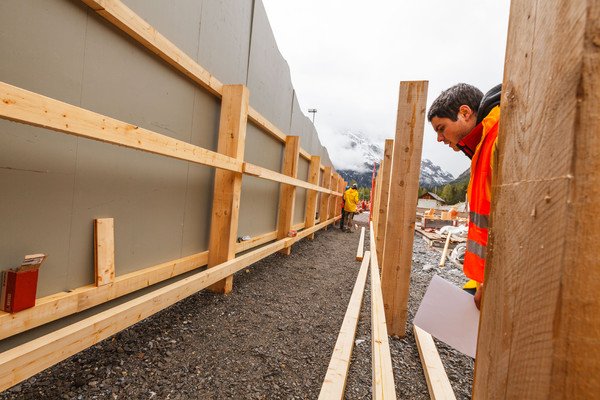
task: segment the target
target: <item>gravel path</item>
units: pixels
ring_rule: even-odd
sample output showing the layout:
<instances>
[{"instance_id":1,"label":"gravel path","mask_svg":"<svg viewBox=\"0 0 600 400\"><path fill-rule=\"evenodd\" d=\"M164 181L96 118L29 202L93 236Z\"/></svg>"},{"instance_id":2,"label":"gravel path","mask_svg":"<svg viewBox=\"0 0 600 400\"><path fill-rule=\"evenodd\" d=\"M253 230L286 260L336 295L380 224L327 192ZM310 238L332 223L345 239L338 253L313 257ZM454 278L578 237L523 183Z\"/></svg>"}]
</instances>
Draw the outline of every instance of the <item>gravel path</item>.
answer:
<instances>
[{"instance_id":1,"label":"gravel path","mask_svg":"<svg viewBox=\"0 0 600 400\"><path fill-rule=\"evenodd\" d=\"M1 399L316 399L318 395L360 265L355 257L360 231L345 233L331 227L326 231L317 232L314 241L305 239L294 245L290 256L275 254L234 275L234 292L224 295L202 291L60 363L0 394ZM414 338L409 328L406 339L390 339L398 399L429 399L427 387ZM371 399L370 287L368 280L345 394L346 399ZM414 247L408 322L412 320L432 275L437 274L459 286L465 279L461 271L451 268L422 270L424 265L439 263L440 253L429 249L417 234ZM436 341L457 398L469 400L472 382L473 360ZM367 213L355 218L357 225L366 225Z\"/></svg>"}]
</instances>

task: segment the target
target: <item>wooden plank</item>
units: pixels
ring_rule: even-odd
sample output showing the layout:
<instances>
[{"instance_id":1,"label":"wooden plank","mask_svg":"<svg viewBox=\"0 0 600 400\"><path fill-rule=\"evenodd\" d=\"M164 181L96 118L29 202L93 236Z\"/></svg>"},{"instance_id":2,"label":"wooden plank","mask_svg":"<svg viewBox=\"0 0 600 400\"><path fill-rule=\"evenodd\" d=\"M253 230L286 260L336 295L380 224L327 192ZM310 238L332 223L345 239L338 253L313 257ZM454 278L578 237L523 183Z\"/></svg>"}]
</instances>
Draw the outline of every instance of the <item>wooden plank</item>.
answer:
<instances>
[{"instance_id":1,"label":"wooden plank","mask_svg":"<svg viewBox=\"0 0 600 400\"><path fill-rule=\"evenodd\" d=\"M328 209L329 203L329 195L324 193L321 194L320 215L319 219L321 223L327 220L329 211ZM332 167L324 167L322 187L329 189L331 184L332 172Z\"/></svg>"},{"instance_id":2,"label":"wooden plank","mask_svg":"<svg viewBox=\"0 0 600 400\"><path fill-rule=\"evenodd\" d=\"M388 209L389 190L390 184L392 161L394 141L388 138L385 142L384 156L383 161L381 164L381 174L379 178L378 197L378 209L377 226L376 230L377 234L376 240L377 240L376 246L378 259L382 265L384 262L384 256L383 252L386 234L386 228Z\"/></svg>"},{"instance_id":3,"label":"wooden plank","mask_svg":"<svg viewBox=\"0 0 600 400\"><path fill-rule=\"evenodd\" d=\"M296 187L291 185L282 184L279 206L278 229L278 240L288 237L292 224L296 193ZM299 160L299 146L300 138L297 136L287 136L284 157L284 161L283 174L296 179ZM283 254L289 255L291 250L287 247L279 251Z\"/></svg>"},{"instance_id":4,"label":"wooden plank","mask_svg":"<svg viewBox=\"0 0 600 400\"><path fill-rule=\"evenodd\" d=\"M431 335L418 327L413 325L413 330L427 383L428 388L431 400L452 400L456 398L441 360L435 344Z\"/></svg>"},{"instance_id":5,"label":"wooden plank","mask_svg":"<svg viewBox=\"0 0 600 400\"><path fill-rule=\"evenodd\" d=\"M598 26L600 19L600 2L596 0L566 2L521 0L512 2L510 16L499 129L497 174L493 183L490 226L473 394L476 399L597 399L600 392L600 258L598 254L600 207L600 60Z\"/></svg>"},{"instance_id":6,"label":"wooden plank","mask_svg":"<svg viewBox=\"0 0 600 400\"><path fill-rule=\"evenodd\" d=\"M373 234L373 224L371 223L370 245L371 249L370 255L371 271L371 305L372 357L372 381L372 398L376 400L381 399L396 399L396 393L386 323L386 319L380 281L378 263L375 248L375 242Z\"/></svg>"},{"instance_id":7,"label":"wooden plank","mask_svg":"<svg viewBox=\"0 0 600 400\"><path fill-rule=\"evenodd\" d=\"M111 218L94 219L94 239L95 243L94 247L95 261L95 286L102 286L114 281L115 275L115 270L114 235L114 219Z\"/></svg>"},{"instance_id":8,"label":"wooden plank","mask_svg":"<svg viewBox=\"0 0 600 400\"><path fill-rule=\"evenodd\" d=\"M212 268L208 269L103 312L19 346L13 348L0 354L0 392L94 344L201 290L269 255L274 253L283 247L285 241L278 241Z\"/></svg>"},{"instance_id":9,"label":"wooden plank","mask_svg":"<svg viewBox=\"0 0 600 400\"><path fill-rule=\"evenodd\" d=\"M362 261L363 257L364 249L365 231L365 227L362 227L361 230L359 242L357 251L356 260Z\"/></svg>"},{"instance_id":10,"label":"wooden plank","mask_svg":"<svg viewBox=\"0 0 600 400\"><path fill-rule=\"evenodd\" d=\"M314 190L308 190L307 201L305 216L305 228L309 228L314 226L317 206L317 202L318 192ZM309 177L308 182L313 185L318 186L320 169L319 170L320 162L320 156L312 156L310 161L309 172ZM311 234L309 238L312 240L314 239L314 234Z\"/></svg>"},{"instance_id":11,"label":"wooden plank","mask_svg":"<svg viewBox=\"0 0 600 400\"><path fill-rule=\"evenodd\" d=\"M12 121L40 127L77 136L118 145L134 149L231 171L242 172L242 161L163 135L96 113L0 82L0 118Z\"/></svg>"},{"instance_id":12,"label":"wooden plank","mask_svg":"<svg viewBox=\"0 0 600 400\"><path fill-rule=\"evenodd\" d=\"M329 198L328 210L327 219L330 219L334 217L336 212L337 198L336 196L332 195ZM339 174L338 174L334 172L332 175L330 183L330 190L335 193L338 189L338 182Z\"/></svg>"},{"instance_id":13,"label":"wooden plank","mask_svg":"<svg viewBox=\"0 0 600 400\"><path fill-rule=\"evenodd\" d=\"M235 244L235 252L238 253L245 251L252 248L277 239L277 231L271 232L254 237L249 240L240 242Z\"/></svg>"},{"instance_id":14,"label":"wooden plank","mask_svg":"<svg viewBox=\"0 0 600 400\"><path fill-rule=\"evenodd\" d=\"M389 334L405 338L406 328L409 288L419 180L428 81L413 81L411 82L401 82L400 87L396 133L391 170L389 201L395 207L389 207L386 227L381 281Z\"/></svg>"},{"instance_id":15,"label":"wooden plank","mask_svg":"<svg viewBox=\"0 0 600 400\"><path fill-rule=\"evenodd\" d=\"M211 218L208 265L209 269L235 257L235 247L237 240L237 233L241 192L242 177L241 173L222 170L215 170L215 177ZM223 94L220 118L218 152L224 155L243 161L246 133L249 89L242 85L225 85L223 89ZM225 280L212 285L209 289L216 292L228 293L232 290L233 276L229 276Z\"/></svg>"},{"instance_id":16,"label":"wooden plank","mask_svg":"<svg viewBox=\"0 0 600 400\"><path fill-rule=\"evenodd\" d=\"M81 0L98 14L104 18L186 76L218 98L222 98L223 84L198 64L190 57L166 38L154 28L120 1L116 0ZM248 114L249 119L260 128L282 142L285 142L286 135L253 108L249 107ZM306 159L310 159L309 153L301 148L300 155Z\"/></svg>"},{"instance_id":17,"label":"wooden plank","mask_svg":"<svg viewBox=\"0 0 600 400\"><path fill-rule=\"evenodd\" d=\"M359 271L340 330L319 396L319 399L326 400L343 399L344 393L355 337L367 277L370 255L368 250L359 270Z\"/></svg>"},{"instance_id":18,"label":"wooden plank","mask_svg":"<svg viewBox=\"0 0 600 400\"><path fill-rule=\"evenodd\" d=\"M373 210L375 210L373 214L374 230L375 236L377 239L378 235L377 229L378 225L379 211L380 203L379 205L380 191L381 184L380 181L380 174L382 170L381 166L382 166L384 160L381 160L379 169L378 169L375 181L375 184L373 200Z\"/></svg>"}]
</instances>

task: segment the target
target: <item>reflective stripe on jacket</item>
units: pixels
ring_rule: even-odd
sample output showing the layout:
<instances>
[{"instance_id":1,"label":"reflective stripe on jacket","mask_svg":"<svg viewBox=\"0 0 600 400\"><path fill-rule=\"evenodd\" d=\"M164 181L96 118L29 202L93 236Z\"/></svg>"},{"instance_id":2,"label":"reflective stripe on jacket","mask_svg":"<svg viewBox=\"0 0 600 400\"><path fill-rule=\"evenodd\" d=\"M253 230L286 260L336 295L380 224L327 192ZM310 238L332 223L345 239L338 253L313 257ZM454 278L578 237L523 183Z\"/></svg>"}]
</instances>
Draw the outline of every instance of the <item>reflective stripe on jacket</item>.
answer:
<instances>
[{"instance_id":1,"label":"reflective stripe on jacket","mask_svg":"<svg viewBox=\"0 0 600 400\"><path fill-rule=\"evenodd\" d=\"M468 195L470 211L469 218L469 228L466 252L464 262L464 272L466 276L478 282L483 282L488 233L491 197L491 185L498 132L498 122L500 114L500 108L496 105L474 130L482 130L482 136L473 156L471 166L471 177L468 188Z\"/></svg>"}]
</instances>

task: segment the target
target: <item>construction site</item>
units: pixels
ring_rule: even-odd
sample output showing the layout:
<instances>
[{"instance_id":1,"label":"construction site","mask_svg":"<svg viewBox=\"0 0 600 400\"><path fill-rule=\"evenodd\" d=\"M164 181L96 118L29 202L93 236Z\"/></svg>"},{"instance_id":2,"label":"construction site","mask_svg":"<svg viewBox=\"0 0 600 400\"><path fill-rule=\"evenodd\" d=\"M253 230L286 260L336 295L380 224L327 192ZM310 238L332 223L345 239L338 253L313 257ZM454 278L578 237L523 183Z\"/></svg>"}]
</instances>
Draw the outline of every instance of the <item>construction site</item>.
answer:
<instances>
[{"instance_id":1,"label":"construction site","mask_svg":"<svg viewBox=\"0 0 600 400\"><path fill-rule=\"evenodd\" d=\"M0 268L3 272L0 317L0 399L600 399L600 257L597 249L600 189L600 0L552 1L515 0L511 1L489 222L481 306L468 302L475 316L474 335L463 349L422 325L424 300L439 277L465 296L463 265L472 215L467 208L438 207L439 196L429 193L419 198L419 176L429 93L427 80L392 82L398 88L395 130L382 145L385 153L374 169L368 209L356 211L350 229L341 229L347 181L337 172L313 122L301 110L286 61L280 54L262 0L153 2L140 0L25 0L0 2L0 186Z\"/></svg>"}]
</instances>

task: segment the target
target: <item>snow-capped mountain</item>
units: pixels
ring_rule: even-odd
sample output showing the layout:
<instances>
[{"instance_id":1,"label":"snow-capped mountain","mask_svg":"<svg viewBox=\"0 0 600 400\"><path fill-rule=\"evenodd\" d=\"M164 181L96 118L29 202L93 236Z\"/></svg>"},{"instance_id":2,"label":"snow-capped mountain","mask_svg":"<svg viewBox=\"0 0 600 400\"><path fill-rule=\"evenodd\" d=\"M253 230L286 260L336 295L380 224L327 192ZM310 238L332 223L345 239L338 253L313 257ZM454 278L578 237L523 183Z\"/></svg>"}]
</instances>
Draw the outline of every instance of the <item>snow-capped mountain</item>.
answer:
<instances>
[{"instance_id":1,"label":"snow-capped mountain","mask_svg":"<svg viewBox=\"0 0 600 400\"><path fill-rule=\"evenodd\" d=\"M420 181L420 186L425 187L441 186L451 182L455 179L453 175L445 171L440 167L436 165L428 159L422 159L421 163L420 174L419 183Z\"/></svg>"},{"instance_id":2,"label":"snow-capped mountain","mask_svg":"<svg viewBox=\"0 0 600 400\"><path fill-rule=\"evenodd\" d=\"M372 180L373 163L379 164L383 156L383 148L378 144L373 143L360 132L354 133L349 131L344 133L340 142L340 148L350 157L353 162L344 162L343 165L351 165L351 168L338 168L334 159L334 164L337 172L341 174L344 179L349 182L355 180L359 187L370 187ZM451 182L455 179L453 175L445 171L428 159L423 159L421 165L420 177L419 181L421 187L428 187L444 185Z\"/></svg>"}]
</instances>

